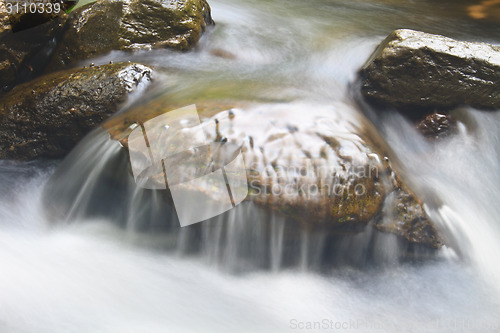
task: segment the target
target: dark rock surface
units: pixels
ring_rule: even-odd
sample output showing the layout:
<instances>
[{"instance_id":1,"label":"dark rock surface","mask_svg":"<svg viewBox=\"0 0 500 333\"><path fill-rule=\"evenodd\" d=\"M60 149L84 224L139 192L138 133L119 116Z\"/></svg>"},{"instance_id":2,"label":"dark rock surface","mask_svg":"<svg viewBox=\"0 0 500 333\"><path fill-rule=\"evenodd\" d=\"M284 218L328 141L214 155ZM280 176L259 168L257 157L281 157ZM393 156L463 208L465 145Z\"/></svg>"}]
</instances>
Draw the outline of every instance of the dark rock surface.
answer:
<instances>
[{"instance_id":1,"label":"dark rock surface","mask_svg":"<svg viewBox=\"0 0 500 333\"><path fill-rule=\"evenodd\" d=\"M9 18L5 2L1 1L0 4L0 34L11 27Z\"/></svg>"},{"instance_id":2,"label":"dark rock surface","mask_svg":"<svg viewBox=\"0 0 500 333\"><path fill-rule=\"evenodd\" d=\"M448 109L462 105L468 105L483 109L500 109L500 47L482 43L457 41L453 39L445 37L412 30L396 30L382 42L368 61L361 69L360 76L363 96L370 102L381 107L391 107L423 113L433 109Z\"/></svg>"},{"instance_id":3,"label":"dark rock surface","mask_svg":"<svg viewBox=\"0 0 500 333\"><path fill-rule=\"evenodd\" d=\"M44 76L16 87L0 99L0 159L10 159L27 160L43 157L56 158L61 157L70 151L83 136L96 127L104 120L118 110L119 106L138 85L145 84L151 80L152 70L146 66L130 63L117 64L58 72Z\"/></svg>"},{"instance_id":4,"label":"dark rock surface","mask_svg":"<svg viewBox=\"0 0 500 333\"><path fill-rule=\"evenodd\" d=\"M455 118L448 114L435 113L428 115L418 123L417 128L425 137L437 139L437 138L449 136L457 131L457 123Z\"/></svg>"},{"instance_id":5,"label":"dark rock surface","mask_svg":"<svg viewBox=\"0 0 500 333\"><path fill-rule=\"evenodd\" d=\"M49 66L49 70L59 69L76 62L110 52L114 50L128 50L166 48L177 50L187 50L193 47L200 38L207 25L213 24L208 3L204 0L100 0L77 9L70 13L64 35Z\"/></svg>"},{"instance_id":6,"label":"dark rock surface","mask_svg":"<svg viewBox=\"0 0 500 333\"><path fill-rule=\"evenodd\" d=\"M7 14L9 28L16 32L31 28L48 22L60 16L64 16L67 7L62 0L39 0L30 2L26 2L28 6L26 11L23 6L23 1L13 0L4 0L5 5L2 4L2 7L7 8L6 6L10 4L13 9L10 14L5 10ZM36 3L39 7L33 12L29 6ZM1 8L0 13L4 12ZM53 6L57 4L58 8Z\"/></svg>"},{"instance_id":7,"label":"dark rock surface","mask_svg":"<svg viewBox=\"0 0 500 333\"><path fill-rule=\"evenodd\" d=\"M392 215L381 215L380 218L376 219L375 226L380 231L392 233L399 235L406 239L413 244L419 244L430 245L436 247L443 242L437 233L434 225L430 222L428 217L424 210L421 202L403 185L391 193L387 198L387 205L384 209L392 211Z\"/></svg>"},{"instance_id":8,"label":"dark rock surface","mask_svg":"<svg viewBox=\"0 0 500 333\"><path fill-rule=\"evenodd\" d=\"M13 88L16 84L24 82L41 73L50 59L50 56L55 46L55 38L61 31L66 19L65 13L43 23L47 18L41 17L40 22L31 27L26 27L24 22L25 15L21 15L17 24L18 31L15 32L15 27L11 23L11 19L7 13L4 2L0 3L0 90L7 91ZM29 25L33 22L30 18L26 18Z\"/></svg>"}]
</instances>

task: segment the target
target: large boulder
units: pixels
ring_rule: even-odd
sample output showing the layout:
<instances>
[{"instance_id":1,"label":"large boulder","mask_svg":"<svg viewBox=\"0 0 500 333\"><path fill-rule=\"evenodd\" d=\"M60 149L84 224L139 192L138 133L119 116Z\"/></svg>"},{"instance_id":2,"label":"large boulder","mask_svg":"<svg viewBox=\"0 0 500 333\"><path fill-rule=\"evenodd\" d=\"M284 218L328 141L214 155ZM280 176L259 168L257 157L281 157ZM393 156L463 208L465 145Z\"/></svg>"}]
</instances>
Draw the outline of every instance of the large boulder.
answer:
<instances>
[{"instance_id":1,"label":"large boulder","mask_svg":"<svg viewBox=\"0 0 500 333\"><path fill-rule=\"evenodd\" d=\"M500 91L498 87L500 80L500 47L482 43L458 41L450 38L407 29L395 31L383 41L360 71L361 87L364 97L370 102L383 107L393 107L401 109L422 112L432 109L448 109L462 105L468 105L483 109L500 109Z\"/></svg>"},{"instance_id":2,"label":"large boulder","mask_svg":"<svg viewBox=\"0 0 500 333\"><path fill-rule=\"evenodd\" d=\"M214 142L228 142L240 146L246 163L249 194L247 199L266 210L285 216L312 230L324 230L328 233L344 232L353 233L363 230L368 225L382 231L396 234L410 243L439 248L441 241L435 228L424 211L422 204L399 178L388 158L389 153L378 133L356 109L342 105L332 106L301 104L267 104L224 111L208 118L200 125L175 135L168 144L174 146L198 146L201 135ZM115 138L127 147L127 138L133 122L143 123L153 116L151 107L140 106L112 119L105 125ZM187 191L192 190L217 199L218 192L186 187ZM164 175L154 174L150 180L164 185ZM164 131L165 124L158 123L157 131ZM134 151L134 158L148 152ZM156 137L155 133L148 132L148 138ZM160 115L164 110L157 110Z\"/></svg>"},{"instance_id":3,"label":"large boulder","mask_svg":"<svg viewBox=\"0 0 500 333\"><path fill-rule=\"evenodd\" d=\"M152 70L146 66L130 63L117 64L70 70L47 75L16 87L0 99L0 158L26 160L42 157L61 157L70 151L83 136L98 125L112 114L117 111L120 104L125 101L129 93L133 91L140 85L146 84L151 80Z\"/></svg>"},{"instance_id":4,"label":"large boulder","mask_svg":"<svg viewBox=\"0 0 500 333\"><path fill-rule=\"evenodd\" d=\"M168 48L178 50L187 50L193 47L200 38L207 25L213 24L208 3L204 0L99 0L71 12L63 38L49 67L50 70L62 68L70 64L115 50L126 50Z\"/></svg>"}]
</instances>

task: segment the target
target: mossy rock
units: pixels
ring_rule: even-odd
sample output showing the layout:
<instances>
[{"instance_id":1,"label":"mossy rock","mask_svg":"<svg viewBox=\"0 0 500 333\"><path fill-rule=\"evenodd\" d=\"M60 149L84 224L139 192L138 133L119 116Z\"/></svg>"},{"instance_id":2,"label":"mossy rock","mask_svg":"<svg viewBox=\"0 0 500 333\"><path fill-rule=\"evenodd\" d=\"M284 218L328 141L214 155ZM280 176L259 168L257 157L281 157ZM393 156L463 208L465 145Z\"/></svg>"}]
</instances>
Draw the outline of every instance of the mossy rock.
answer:
<instances>
[{"instance_id":1,"label":"mossy rock","mask_svg":"<svg viewBox=\"0 0 500 333\"><path fill-rule=\"evenodd\" d=\"M498 87L500 80L500 47L482 43L459 41L442 36L404 29L395 31L383 41L360 71L361 89L364 96L369 102L382 107L392 107L414 113L424 114L435 109L442 110L450 109L462 105L468 105L483 109L500 109L500 91Z\"/></svg>"},{"instance_id":2,"label":"mossy rock","mask_svg":"<svg viewBox=\"0 0 500 333\"><path fill-rule=\"evenodd\" d=\"M25 30L48 22L65 15L66 11L69 7L67 1L59 0L39 0L27 2L28 4L27 10L25 11L23 6L23 2L18 0L4 0L5 4L0 5L0 18L5 13L7 14L8 25L8 29L10 29L14 32ZM36 4L38 5L43 4L43 10L37 9L36 11L32 12L30 8L30 4ZM6 9L8 5L14 5L13 10L9 15ZM59 6L59 11L53 6L55 5ZM0 20L2 23L2 17Z\"/></svg>"},{"instance_id":3,"label":"mossy rock","mask_svg":"<svg viewBox=\"0 0 500 333\"><path fill-rule=\"evenodd\" d=\"M213 24L208 3L204 0L99 0L70 12L64 35L49 66L49 70L54 70L62 68L79 61L107 53L114 50L130 50L166 48L183 51L188 50L196 44L205 30L207 25Z\"/></svg>"},{"instance_id":4,"label":"mossy rock","mask_svg":"<svg viewBox=\"0 0 500 333\"><path fill-rule=\"evenodd\" d=\"M62 157L69 152L84 135L95 128L112 114L117 111L121 103L125 101L129 93L135 90L139 84L146 84L151 80L152 70L144 65L130 63L122 63L101 66L68 70L47 75L16 87L0 99L0 158L7 159L28 160L41 157L54 158Z\"/></svg>"},{"instance_id":5,"label":"mossy rock","mask_svg":"<svg viewBox=\"0 0 500 333\"><path fill-rule=\"evenodd\" d=\"M38 16L19 14L12 17L8 14L4 3L0 1L0 91L9 91L17 84L25 82L42 73L50 59L54 46L54 40L62 30L66 20L66 14L62 13L61 15L52 17Z\"/></svg>"}]
</instances>

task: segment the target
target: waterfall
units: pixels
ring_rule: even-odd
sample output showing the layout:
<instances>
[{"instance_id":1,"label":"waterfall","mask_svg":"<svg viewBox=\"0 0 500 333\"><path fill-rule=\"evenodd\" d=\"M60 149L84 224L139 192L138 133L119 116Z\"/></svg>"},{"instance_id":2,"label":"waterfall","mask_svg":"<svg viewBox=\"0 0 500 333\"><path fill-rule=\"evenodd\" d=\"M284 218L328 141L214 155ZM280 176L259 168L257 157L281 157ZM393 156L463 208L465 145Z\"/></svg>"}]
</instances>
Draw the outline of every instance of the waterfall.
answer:
<instances>
[{"instance_id":1,"label":"waterfall","mask_svg":"<svg viewBox=\"0 0 500 333\"><path fill-rule=\"evenodd\" d=\"M138 187L133 180L127 151L119 142L112 139L105 129L98 129L86 137L60 165L49 181L44 192L44 200L47 214L54 223L76 223L95 218L104 219L126 230L130 242L137 242L141 238L140 244L175 253L179 256L196 256L222 269L238 272L264 269L276 272L291 268L305 270L321 271L337 266L365 267L391 265L432 255L433 251L425 248L413 250L412 258L408 257L408 245L395 235L379 232L369 225L360 232L339 233L326 227L314 228L307 227L301 222L249 200L229 211L201 223L181 228L168 190L149 190ZM391 212L385 212L386 217L390 216ZM149 237L149 242L143 239Z\"/></svg>"},{"instance_id":2,"label":"waterfall","mask_svg":"<svg viewBox=\"0 0 500 333\"><path fill-rule=\"evenodd\" d=\"M468 108L457 110L452 114L459 120L459 133L455 136L447 139L430 142L420 136L400 115L391 114L379 120L389 142L403 163L405 179L409 180L420 197L426 202L428 212L434 221L438 223L447 241L461 258L477 266L485 278L493 282L500 280L500 242L500 225L499 221L500 207L497 203L497 191L500 186L500 178L497 173L500 162L500 138L497 129L500 124L500 116L494 112L482 112Z\"/></svg>"},{"instance_id":3,"label":"waterfall","mask_svg":"<svg viewBox=\"0 0 500 333\"><path fill-rule=\"evenodd\" d=\"M194 104L209 117L222 110L263 106L248 130L264 133L261 120L272 111L267 105L307 103L307 112L286 109L278 119L297 118L317 111L316 106L343 106L338 115L346 115L348 126L361 124L349 117L351 111L365 118L385 146L399 176L425 205L426 212L437 226L447 246L435 251L412 246L394 234L380 232L371 224L354 232L333 232L325 225L312 226L249 199L226 213L197 224L181 228L168 190L145 190L135 184L127 150L102 127L92 132L63 160L21 163L0 160L0 333L68 333L141 332L156 333L336 331L347 325L354 332L499 332L500 227L499 218L500 117L498 111L482 112L468 108L452 111L459 124L459 133L433 142L422 137L405 117L395 112L378 113L364 105L362 114L350 84L378 43L396 28L410 28L467 40L499 42L497 23L467 17L468 1L350 0L208 0L216 26L207 30L197 47L189 52L173 52L163 49L134 52L115 51L77 64L83 66L133 61L154 67L156 75L145 96L141 86L124 105L119 117L131 107L146 115ZM396 210L390 196L381 209L381 216L390 217ZM126 118L125 128L136 121Z\"/></svg>"}]
</instances>

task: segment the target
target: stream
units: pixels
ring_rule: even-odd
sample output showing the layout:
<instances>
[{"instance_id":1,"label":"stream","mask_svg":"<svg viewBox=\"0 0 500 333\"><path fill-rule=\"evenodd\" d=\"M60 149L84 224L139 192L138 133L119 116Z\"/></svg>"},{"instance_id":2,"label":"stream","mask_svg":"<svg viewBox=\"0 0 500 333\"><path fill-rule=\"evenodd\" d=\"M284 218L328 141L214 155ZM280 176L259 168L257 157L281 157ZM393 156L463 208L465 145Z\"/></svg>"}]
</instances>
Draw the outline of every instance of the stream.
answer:
<instances>
[{"instance_id":1,"label":"stream","mask_svg":"<svg viewBox=\"0 0 500 333\"><path fill-rule=\"evenodd\" d=\"M365 110L400 162L402 176L424 203L431 217L450 240L450 245L428 260L395 263L391 256L391 243L380 244L381 261L374 265L342 265L324 271L312 261L297 267L280 267L281 247L271 245L271 270L256 269L242 258L232 256L230 239L219 246L219 238L211 237L202 255L192 255L185 249L190 243L188 233L157 234L137 231L129 226L137 221L131 212L115 215L123 220L120 226L106 218L77 213L87 198L96 193L80 184L92 183L111 160L118 159L119 144L100 129L91 133L65 161L38 161L26 163L0 161L0 333L209 332L326 332L343 330L362 332L500 332L500 241L500 173L500 113L463 108L452 112L459 122L459 134L443 141L431 142L422 137L403 116L391 112L381 115ZM117 51L92 60L96 65L129 60L155 66L158 71L153 92L143 100L161 97L179 102L208 99L248 100L269 103L337 103L353 109L356 97L351 85L358 70L383 38L397 28L406 28L441 34L455 38L500 44L500 23L476 21L466 15L469 1L393 0L209 0L213 18L217 25L206 33L194 51L183 53L159 50L131 54ZM46 185L55 181L54 175L64 174L68 188L77 188L83 196L71 203L72 214L69 223L56 223L45 207ZM352 245L340 248L339 257L354 257ZM123 208L104 196L101 203L118 211ZM141 105L144 97L134 95L128 104ZM236 221L244 210L225 217ZM214 251L225 260L214 260Z\"/></svg>"}]
</instances>

